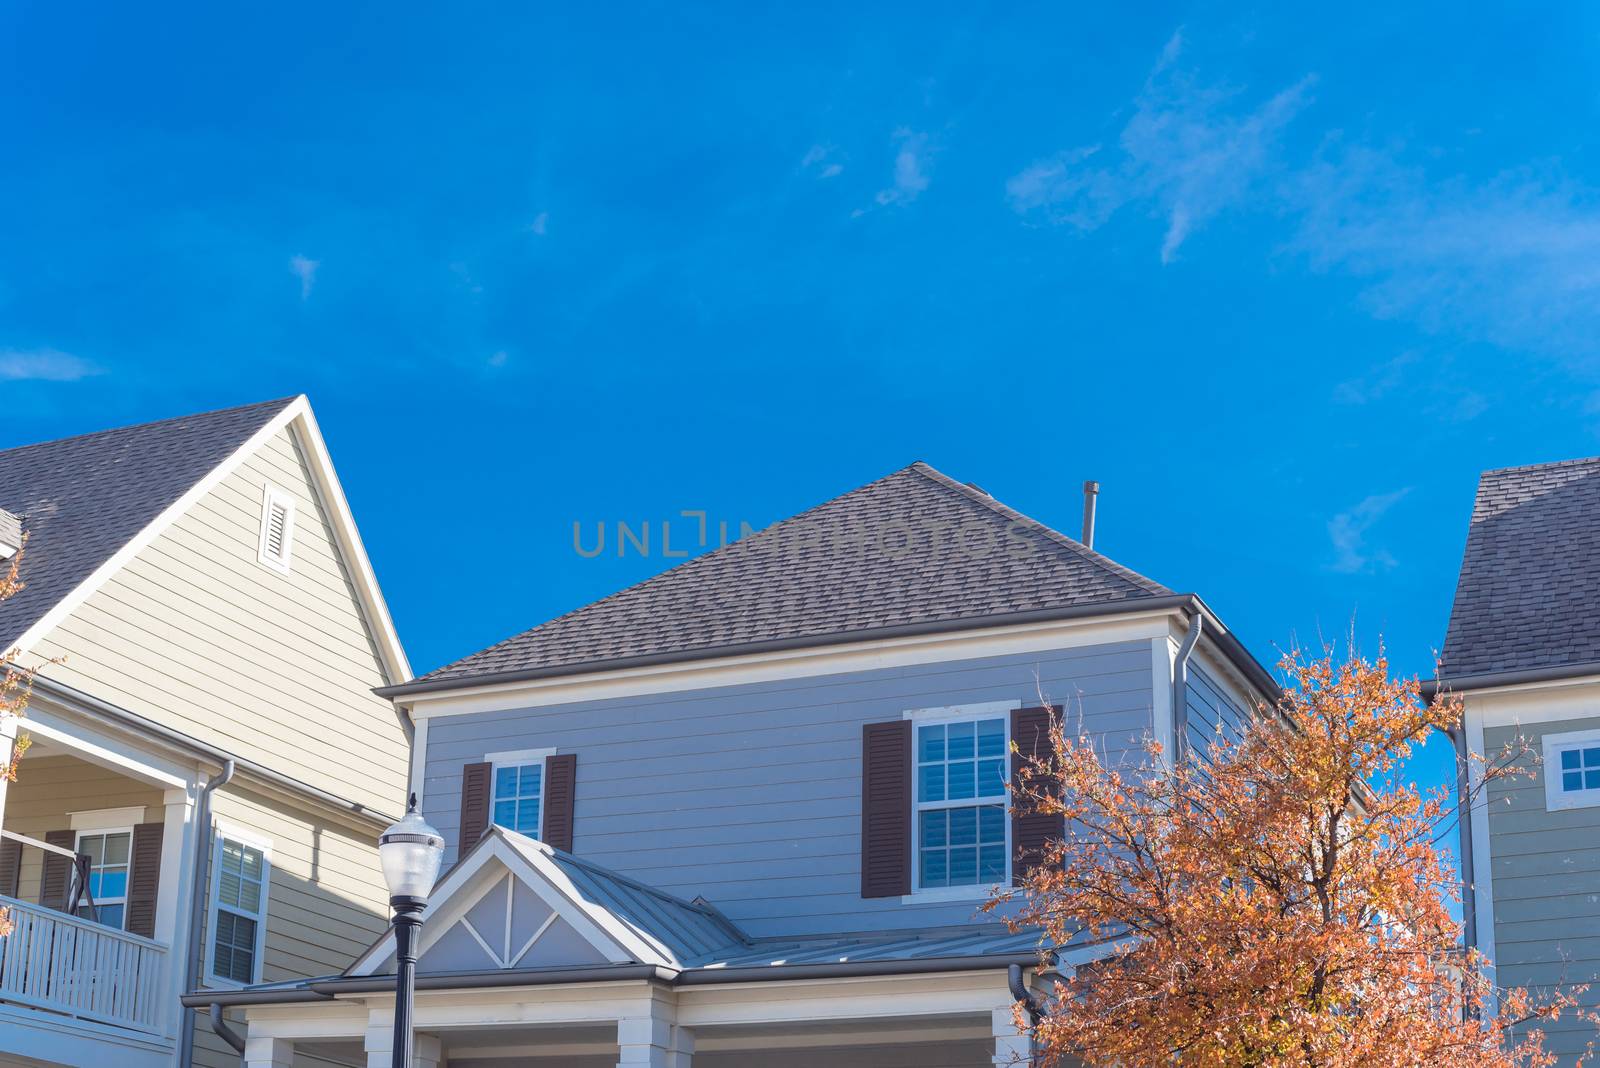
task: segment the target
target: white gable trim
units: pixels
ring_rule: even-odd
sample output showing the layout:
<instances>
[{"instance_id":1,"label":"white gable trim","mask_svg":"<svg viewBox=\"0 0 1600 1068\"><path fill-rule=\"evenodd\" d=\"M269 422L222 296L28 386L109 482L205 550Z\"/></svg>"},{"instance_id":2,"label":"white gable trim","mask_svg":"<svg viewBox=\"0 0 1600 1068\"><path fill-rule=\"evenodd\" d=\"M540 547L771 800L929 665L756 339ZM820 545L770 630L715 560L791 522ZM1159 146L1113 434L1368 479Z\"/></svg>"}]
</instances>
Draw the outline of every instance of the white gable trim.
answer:
<instances>
[{"instance_id":1,"label":"white gable trim","mask_svg":"<svg viewBox=\"0 0 1600 1068\"><path fill-rule=\"evenodd\" d=\"M666 948L647 940L602 907L585 901L562 870L551 860L549 847L496 826L434 890L417 950L420 958L480 901L497 890L508 876L522 883L611 963L635 962L673 967L681 966ZM390 932L361 955L345 974L351 976L372 976L394 955L394 937ZM498 952L484 945L492 959ZM514 955L519 961L529 946Z\"/></svg>"},{"instance_id":2,"label":"white gable trim","mask_svg":"<svg viewBox=\"0 0 1600 1068\"><path fill-rule=\"evenodd\" d=\"M319 497L352 574L353 582L365 616L373 632L388 675L393 683L408 681L412 676L410 667L326 446L306 396L300 395L290 406L296 413L296 427L305 447Z\"/></svg>"},{"instance_id":3,"label":"white gable trim","mask_svg":"<svg viewBox=\"0 0 1600 1068\"><path fill-rule=\"evenodd\" d=\"M314 485L350 570L361 607L374 636L390 682L397 683L411 678L410 668L383 599L306 396L298 396L121 547L69 593L59 600L15 642L17 647L26 652L52 632L134 558L285 427L294 427L307 455Z\"/></svg>"}]
</instances>

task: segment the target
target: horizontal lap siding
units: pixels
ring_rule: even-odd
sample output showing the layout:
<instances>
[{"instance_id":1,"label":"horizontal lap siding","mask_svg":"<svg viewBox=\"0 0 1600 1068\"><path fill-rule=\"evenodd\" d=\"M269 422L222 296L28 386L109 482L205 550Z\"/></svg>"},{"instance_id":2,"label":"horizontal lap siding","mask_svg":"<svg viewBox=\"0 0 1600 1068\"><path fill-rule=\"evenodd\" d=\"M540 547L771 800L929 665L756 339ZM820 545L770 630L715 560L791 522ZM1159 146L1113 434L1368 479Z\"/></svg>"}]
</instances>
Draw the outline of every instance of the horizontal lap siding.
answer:
<instances>
[{"instance_id":1,"label":"horizontal lap siding","mask_svg":"<svg viewBox=\"0 0 1600 1068\"><path fill-rule=\"evenodd\" d=\"M703 894L753 934L828 933L975 922L975 902L906 906L894 898L863 900L860 894L862 724L896 720L908 709L1008 700L1034 705L1044 698L1064 708L1069 725L1100 735L1113 759L1134 759L1150 727L1152 691L1149 643L1135 642L713 689L439 718L430 722L424 807L429 820L443 829L458 827L462 766L495 751L550 747L578 754L574 833L576 853L685 897Z\"/></svg>"},{"instance_id":2,"label":"horizontal lap siding","mask_svg":"<svg viewBox=\"0 0 1600 1068\"><path fill-rule=\"evenodd\" d=\"M46 671L51 677L321 788L393 814L403 808L408 747L392 706L370 692L387 680L298 445L287 429L259 449L75 611L37 650L45 657L65 657ZM263 487L268 482L290 493L297 502L290 575L264 567L257 558Z\"/></svg>"},{"instance_id":3,"label":"horizontal lap siding","mask_svg":"<svg viewBox=\"0 0 1600 1068\"><path fill-rule=\"evenodd\" d=\"M1562 983L1591 985L1581 1002L1600 1007L1600 910L1600 807L1549 812L1546 808L1543 768L1533 774L1491 784L1488 806L1497 979L1502 985L1538 987ZM1521 735L1537 753L1544 734L1600 729L1600 718L1487 729L1483 745L1490 756ZM1548 1034L1547 1047L1562 1054L1569 1065L1594 1034L1592 1026L1568 1013L1559 1021L1542 1025Z\"/></svg>"},{"instance_id":4,"label":"horizontal lap siding","mask_svg":"<svg viewBox=\"0 0 1600 1068\"><path fill-rule=\"evenodd\" d=\"M1191 752L1204 755L1215 745L1220 731L1221 736L1234 745L1240 741L1247 713L1239 701L1228 695L1225 689L1209 671L1194 658L1188 664L1188 682L1186 696L1188 739Z\"/></svg>"},{"instance_id":5,"label":"horizontal lap siding","mask_svg":"<svg viewBox=\"0 0 1600 1068\"><path fill-rule=\"evenodd\" d=\"M236 828L272 843L267 926L261 976L263 983L341 972L383 932L387 924L387 897L379 872L374 833L366 833L286 807L274 799L226 787L214 799L216 817L223 830ZM238 1068L238 1054L217 1041L203 1021L196 1029L196 1064L212 1068ZM210 944L210 920L208 915L207 950Z\"/></svg>"}]
</instances>

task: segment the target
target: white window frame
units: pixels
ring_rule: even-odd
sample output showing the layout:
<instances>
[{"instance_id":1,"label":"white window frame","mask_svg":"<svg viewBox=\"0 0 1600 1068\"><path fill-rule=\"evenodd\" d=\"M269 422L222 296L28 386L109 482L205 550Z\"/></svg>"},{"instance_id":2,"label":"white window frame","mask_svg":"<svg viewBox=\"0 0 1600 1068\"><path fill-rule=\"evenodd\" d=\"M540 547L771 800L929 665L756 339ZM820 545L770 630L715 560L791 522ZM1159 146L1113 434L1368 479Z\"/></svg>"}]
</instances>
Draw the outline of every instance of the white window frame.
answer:
<instances>
[{"instance_id":1,"label":"white window frame","mask_svg":"<svg viewBox=\"0 0 1600 1068\"><path fill-rule=\"evenodd\" d=\"M539 827L532 837L542 842L543 825L546 812L546 800L548 776L547 759L559 751L554 747L511 751L486 754L483 759L491 765L489 809L489 824L494 827L495 788L498 772L502 767L521 767L539 763L541 770L538 802L539 810Z\"/></svg>"},{"instance_id":2,"label":"white window frame","mask_svg":"<svg viewBox=\"0 0 1600 1068\"><path fill-rule=\"evenodd\" d=\"M291 573L296 513L296 501L293 495L267 482L263 488L262 506L258 542L258 560L265 566L284 574ZM274 506L282 505L285 513L284 532L281 557L271 555L268 551L268 534L270 517Z\"/></svg>"},{"instance_id":3,"label":"white window frame","mask_svg":"<svg viewBox=\"0 0 1600 1068\"><path fill-rule=\"evenodd\" d=\"M114 809L69 812L69 827L74 833L74 853L82 853L81 843L84 835L128 834L129 842L127 869L128 885L130 889L133 863L133 830L135 825L143 821L144 807L127 807ZM122 922L116 929L126 930L128 897L126 891L121 897L104 901L97 898L92 899L97 911L101 904L119 904L123 905ZM101 923L98 919L91 922Z\"/></svg>"},{"instance_id":4,"label":"white window frame","mask_svg":"<svg viewBox=\"0 0 1600 1068\"><path fill-rule=\"evenodd\" d=\"M1561 787L1560 754L1571 749L1590 748L1600 745L1600 730L1590 730L1543 735L1541 741L1546 807L1548 812L1600 806L1600 789L1566 793Z\"/></svg>"},{"instance_id":5,"label":"white window frame","mask_svg":"<svg viewBox=\"0 0 1600 1068\"><path fill-rule=\"evenodd\" d=\"M901 898L904 904L939 902L980 901L989 898L993 884L981 882L958 886L921 888L919 884L920 872L920 813L924 807L918 795L920 785L919 762L917 758L917 734L919 726L998 718L1002 719L1005 741L1004 758L1009 766L1011 739L1011 713L1022 706L1021 700L1014 700L909 710L903 711L903 718L912 723L912 745L911 871L912 893ZM1005 871L999 885L1010 885L1012 877L1012 833L1009 791L999 800L1005 811L1004 826ZM949 808L983 804L985 799L963 799L958 803L930 802L929 807ZM1010 779L1008 767L1005 781Z\"/></svg>"},{"instance_id":6,"label":"white window frame","mask_svg":"<svg viewBox=\"0 0 1600 1068\"><path fill-rule=\"evenodd\" d=\"M261 981L269 904L272 869L272 841L256 832L217 820L213 832L210 885L208 889L208 905L203 946L205 983L209 988L239 989ZM246 847L258 850L263 856L263 873L259 911L253 915L227 905L227 911L255 920L256 924L252 977L247 983L214 974L217 915L223 907L219 901L223 843L227 839Z\"/></svg>"}]
</instances>

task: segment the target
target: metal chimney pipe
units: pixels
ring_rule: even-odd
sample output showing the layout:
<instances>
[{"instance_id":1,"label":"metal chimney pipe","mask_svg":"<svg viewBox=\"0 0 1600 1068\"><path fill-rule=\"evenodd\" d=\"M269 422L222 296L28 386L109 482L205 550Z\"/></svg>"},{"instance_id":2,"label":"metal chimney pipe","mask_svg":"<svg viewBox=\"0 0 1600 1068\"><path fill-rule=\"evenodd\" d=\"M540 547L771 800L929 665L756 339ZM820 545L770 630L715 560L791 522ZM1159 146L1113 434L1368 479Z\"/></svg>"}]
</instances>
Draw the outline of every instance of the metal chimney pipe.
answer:
<instances>
[{"instance_id":1,"label":"metal chimney pipe","mask_svg":"<svg viewBox=\"0 0 1600 1068\"><path fill-rule=\"evenodd\" d=\"M1097 481L1090 480L1084 482L1083 488L1084 496L1084 505L1082 535L1081 541L1087 548L1093 548L1096 504L1097 495L1100 487Z\"/></svg>"}]
</instances>

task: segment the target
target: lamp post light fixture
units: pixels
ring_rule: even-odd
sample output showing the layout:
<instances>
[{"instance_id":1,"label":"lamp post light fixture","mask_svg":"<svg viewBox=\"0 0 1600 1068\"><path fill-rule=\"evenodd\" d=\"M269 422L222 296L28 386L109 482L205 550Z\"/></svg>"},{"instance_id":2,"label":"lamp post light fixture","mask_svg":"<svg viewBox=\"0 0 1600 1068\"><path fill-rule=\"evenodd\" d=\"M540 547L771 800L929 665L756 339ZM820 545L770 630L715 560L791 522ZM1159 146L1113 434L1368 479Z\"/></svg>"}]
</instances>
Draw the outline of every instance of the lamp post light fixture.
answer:
<instances>
[{"instance_id":1,"label":"lamp post light fixture","mask_svg":"<svg viewBox=\"0 0 1600 1068\"><path fill-rule=\"evenodd\" d=\"M394 1015L393 1068L412 1068L413 1038L412 1020L418 936L430 892L438 876L444 848L444 839L416 810L416 795L412 793L405 816L378 837L379 860L390 894L396 950L396 999Z\"/></svg>"}]
</instances>

